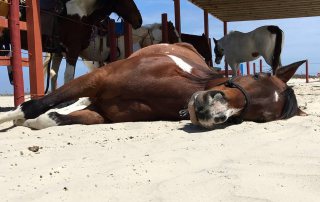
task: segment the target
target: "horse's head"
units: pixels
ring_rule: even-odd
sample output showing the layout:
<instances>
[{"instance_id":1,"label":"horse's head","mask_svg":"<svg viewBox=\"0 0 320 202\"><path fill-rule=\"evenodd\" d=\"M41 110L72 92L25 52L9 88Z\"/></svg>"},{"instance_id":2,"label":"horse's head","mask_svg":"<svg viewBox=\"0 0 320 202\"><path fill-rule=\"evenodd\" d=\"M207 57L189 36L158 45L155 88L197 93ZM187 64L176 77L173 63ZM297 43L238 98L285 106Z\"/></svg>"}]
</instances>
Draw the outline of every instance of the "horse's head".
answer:
<instances>
[{"instance_id":1,"label":"horse's head","mask_svg":"<svg viewBox=\"0 0 320 202\"><path fill-rule=\"evenodd\" d=\"M130 23L134 29L140 28L142 24L142 18L141 14L136 5L134 1L135 0L110 0L106 1L109 2L113 5L113 9L115 13L116 13L126 21Z\"/></svg>"},{"instance_id":2,"label":"horse's head","mask_svg":"<svg viewBox=\"0 0 320 202\"><path fill-rule=\"evenodd\" d=\"M168 23L168 39L170 44L181 42L182 42L181 39L180 34L178 32L175 28L172 22L170 20Z\"/></svg>"},{"instance_id":3,"label":"horse's head","mask_svg":"<svg viewBox=\"0 0 320 202\"><path fill-rule=\"evenodd\" d=\"M194 124L209 128L215 127L213 126L228 121L226 120L240 122L244 120L259 122L266 122L270 121L290 118L296 115L306 115L298 107L296 98L293 89L289 87L286 83L294 74L299 66L306 61L300 61L279 69L274 76L264 73L260 73L253 76L248 75L248 76L237 77L205 91L196 92L190 100L188 108L191 120Z\"/></svg>"},{"instance_id":4,"label":"horse's head","mask_svg":"<svg viewBox=\"0 0 320 202\"><path fill-rule=\"evenodd\" d=\"M215 39L216 38L213 38L215 45L214 51L215 55L215 62L216 64L220 64L222 59L224 55L224 50L221 46L220 41Z\"/></svg>"}]
</instances>

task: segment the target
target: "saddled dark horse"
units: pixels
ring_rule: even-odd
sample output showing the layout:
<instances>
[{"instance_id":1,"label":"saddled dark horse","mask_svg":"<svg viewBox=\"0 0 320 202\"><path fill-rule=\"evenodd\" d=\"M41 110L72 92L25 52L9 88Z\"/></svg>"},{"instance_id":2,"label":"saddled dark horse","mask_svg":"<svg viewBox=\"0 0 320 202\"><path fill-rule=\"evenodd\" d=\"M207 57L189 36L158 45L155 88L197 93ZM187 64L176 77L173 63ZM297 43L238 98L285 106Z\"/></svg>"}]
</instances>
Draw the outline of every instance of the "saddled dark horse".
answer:
<instances>
[{"instance_id":1,"label":"saddled dark horse","mask_svg":"<svg viewBox=\"0 0 320 202\"><path fill-rule=\"evenodd\" d=\"M88 47L90 43L90 40L94 38L94 28L98 26L101 21L102 21L113 12L117 13L121 17L126 21L132 24L135 29L142 25L142 17L136 5L133 0L112 0L100 1L102 0L90 1L81 0L77 1L73 0L66 1L64 0L63 3L64 7L56 19L55 26L55 32L54 39L48 39L47 35L42 35L43 49L44 52L51 52L59 53L64 52L66 55L67 67L72 69L67 76L65 74L65 80L69 81L74 77L75 67L80 52ZM27 37L26 32L21 32L21 38L22 48L27 50ZM55 44L59 44L60 48L53 50L51 46L48 50L45 41L55 41ZM4 33L4 37L6 43L10 43L9 32L7 29ZM49 15L55 15L57 14L44 11L41 11ZM23 10L22 15L26 13ZM5 45L0 44L3 48ZM84 4L89 1L91 3Z\"/></svg>"},{"instance_id":2,"label":"saddled dark horse","mask_svg":"<svg viewBox=\"0 0 320 202\"><path fill-rule=\"evenodd\" d=\"M96 124L135 121L178 120L185 118L180 116L189 113L192 122L203 127L210 128L230 120L238 123L244 120L262 122L284 119L304 114L298 107L297 101L293 90L286 83L293 75L297 69L304 61L295 63L277 70L276 75L265 74L261 73L254 76L237 77L231 80L222 77L216 72L210 69L197 51L190 44L183 43L174 45L164 44L152 45L133 53L129 58L111 63L90 73L75 79L49 94L37 100L29 100L10 112L0 113L0 123L13 120L15 124L37 129L60 125L81 124ZM61 109L56 109L57 105L80 98L80 100L72 105ZM188 108L188 112L184 109Z\"/></svg>"}]
</instances>

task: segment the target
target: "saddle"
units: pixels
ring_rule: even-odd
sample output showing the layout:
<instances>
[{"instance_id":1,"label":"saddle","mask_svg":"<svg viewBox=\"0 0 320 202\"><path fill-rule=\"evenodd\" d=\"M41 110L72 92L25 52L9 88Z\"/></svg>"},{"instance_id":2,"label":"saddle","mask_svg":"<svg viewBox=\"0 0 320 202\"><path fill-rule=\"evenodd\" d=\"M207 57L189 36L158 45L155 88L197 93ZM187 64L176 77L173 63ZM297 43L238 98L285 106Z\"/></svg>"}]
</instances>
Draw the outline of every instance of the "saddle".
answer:
<instances>
[{"instance_id":1,"label":"saddle","mask_svg":"<svg viewBox=\"0 0 320 202\"><path fill-rule=\"evenodd\" d=\"M47 52L60 52L61 47L60 46L59 39L59 35L57 32L57 20L58 16L62 14L66 10L65 5L62 0L40 0L40 13L41 31L43 36L43 46Z\"/></svg>"}]
</instances>

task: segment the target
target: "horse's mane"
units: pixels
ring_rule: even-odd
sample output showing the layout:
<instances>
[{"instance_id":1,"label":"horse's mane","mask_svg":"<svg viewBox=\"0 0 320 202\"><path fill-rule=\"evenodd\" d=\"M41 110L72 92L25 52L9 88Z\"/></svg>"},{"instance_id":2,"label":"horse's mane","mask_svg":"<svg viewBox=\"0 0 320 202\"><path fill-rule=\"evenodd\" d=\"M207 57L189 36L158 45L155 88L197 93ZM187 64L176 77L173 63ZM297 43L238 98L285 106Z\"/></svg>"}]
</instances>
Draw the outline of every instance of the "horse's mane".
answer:
<instances>
[{"instance_id":1,"label":"horse's mane","mask_svg":"<svg viewBox=\"0 0 320 202\"><path fill-rule=\"evenodd\" d=\"M223 76L212 69L210 69L210 67L197 64L197 63L190 61L189 60L188 64L197 69L197 73L195 74L188 73L183 71L179 69L176 70L180 72L180 75L184 76L186 78L194 84L198 85L204 88L208 83L210 81L217 78L223 78Z\"/></svg>"},{"instance_id":2,"label":"horse's mane","mask_svg":"<svg viewBox=\"0 0 320 202\"><path fill-rule=\"evenodd\" d=\"M288 87L282 94L284 95L285 99L285 104L283 109L282 114L280 119L287 119L292 117L296 115L298 111L298 106L296 97L294 93L294 90L290 87Z\"/></svg>"}]
</instances>

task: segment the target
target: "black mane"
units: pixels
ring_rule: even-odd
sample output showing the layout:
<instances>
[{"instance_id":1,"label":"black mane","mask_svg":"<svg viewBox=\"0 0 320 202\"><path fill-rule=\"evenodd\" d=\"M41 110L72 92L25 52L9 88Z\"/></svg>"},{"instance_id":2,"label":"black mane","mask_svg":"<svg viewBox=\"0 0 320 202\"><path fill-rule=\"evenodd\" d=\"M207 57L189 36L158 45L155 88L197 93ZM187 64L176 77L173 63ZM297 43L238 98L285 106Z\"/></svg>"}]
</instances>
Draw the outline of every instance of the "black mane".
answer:
<instances>
[{"instance_id":1,"label":"black mane","mask_svg":"<svg viewBox=\"0 0 320 202\"><path fill-rule=\"evenodd\" d=\"M287 119L292 117L296 115L298 111L298 106L296 97L294 93L294 90L290 87L288 87L282 94L284 95L285 99L285 104L280 119Z\"/></svg>"}]
</instances>

